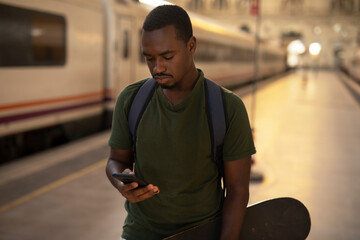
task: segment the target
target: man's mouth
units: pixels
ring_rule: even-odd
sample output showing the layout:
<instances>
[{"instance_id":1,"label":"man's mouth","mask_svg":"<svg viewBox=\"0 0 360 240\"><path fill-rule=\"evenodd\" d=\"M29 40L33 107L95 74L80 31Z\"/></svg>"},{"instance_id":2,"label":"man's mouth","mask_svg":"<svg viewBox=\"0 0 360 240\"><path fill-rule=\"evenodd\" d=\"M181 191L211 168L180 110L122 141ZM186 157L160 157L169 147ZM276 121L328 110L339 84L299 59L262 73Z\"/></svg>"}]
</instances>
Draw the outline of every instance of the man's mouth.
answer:
<instances>
[{"instance_id":1,"label":"man's mouth","mask_svg":"<svg viewBox=\"0 0 360 240\"><path fill-rule=\"evenodd\" d=\"M164 85L168 83L166 82L168 82L171 77L172 79L172 75L168 74L156 74L152 76L154 77L153 78L157 81L159 85Z\"/></svg>"},{"instance_id":2,"label":"man's mouth","mask_svg":"<svg viewBox=\"0 0 360 240\"><path fill-rule=\"evenodd\" d=\"M168 74L154 74L153 77L154 79L159 80L167 79L172 77L172 75Z\"/></svg>"}]
</instances>

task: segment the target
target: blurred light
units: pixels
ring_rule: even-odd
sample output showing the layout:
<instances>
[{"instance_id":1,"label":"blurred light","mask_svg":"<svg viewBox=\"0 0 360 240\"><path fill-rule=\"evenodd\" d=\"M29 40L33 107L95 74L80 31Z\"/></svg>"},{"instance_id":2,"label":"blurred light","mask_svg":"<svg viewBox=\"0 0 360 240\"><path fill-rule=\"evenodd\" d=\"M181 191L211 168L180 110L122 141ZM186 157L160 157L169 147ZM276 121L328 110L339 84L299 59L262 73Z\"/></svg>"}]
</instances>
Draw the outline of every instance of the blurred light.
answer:
<instances>
[{"instance_id":1,"label":"blurred light","mask_svg":"<svg viewBox=\"0 0 360 240\"><path fill-rule=\"evenodd\" d=\"M316 26L313 28L313 32L317 35L320 35L322 33L322 29L318 26Z\"/></svg>"},{"instance_id":2,"label":"blurred light","mask_svg":"<svg viewBox=\"0 0 360 240\"><path fill-rule=\"evenodd\" d=\"M295 67L299 65L299 56L297 55L289 55L287 58L287 64L291 67Z\"/></svg>"},{"instance_id":3,"label":"blurred light","mask_svg":"<svg viewBox=\"0 0 360 240\"><path fill-rule=\"evenodd\" d=\"M288 45L287 49L288 53L293 54L302 54L304 53L306 49L303 43L299 40L295 40L293 41Z\"/></svg>"},{"instance_id":4,"label":"blurred light","mask_svg":"<svg viewBox=\"0 0 360 240\"><path fill-rule=\"evenodd\" d=\"M321 51L322 47L320 43L314 42L315 43L311 43L309 47L309 51L311 55L315 56L319 55L320 51Z\"/></svg>"},{"instance_id":5,"label":"blurred light","mask_svg":"<svg viewBox=\"0 0 360 240\"><path fill-rule=\"evenodd\" d=\"M160 0L140 0L141 3L154 7L156 7L162 5L170 5L168 4L174 5L171 3L166 1Z\"/></svg>"},{"instance_id":6,"label":"blurred light","mask_svg":"<svg viewBox=\"0 0 360 240\"><path fill-rule=\"evenodd\" d=\"M38 37L44 34L44 30L39 28L35 28L31 29L31 36L36 37Z\"/></svg>"},{"instance_id":7,"label":"blurred light","mask_svg":"<svg viewBox=\"0 0 360 240\"><path fill-rule=\"evenodd\" d=\"M290 67L294 67L298 66L300 61L299 56L299 55L303 54L306 50L305 46L302 41L298 40L294 40L288 45L287 50L288 54L287 59L287 63Z\"/></svg>"},{"instance_id":8,"label":"blurred light","mask_svg":"<svg viewBox=\"0 0 360 240\"><path fill-rule=\"evenodd\" d=\"M342 27L341 26L339 23L337 23L333 26L333 30L337 33L340 33Z\"/></svg>"}]
</instances>

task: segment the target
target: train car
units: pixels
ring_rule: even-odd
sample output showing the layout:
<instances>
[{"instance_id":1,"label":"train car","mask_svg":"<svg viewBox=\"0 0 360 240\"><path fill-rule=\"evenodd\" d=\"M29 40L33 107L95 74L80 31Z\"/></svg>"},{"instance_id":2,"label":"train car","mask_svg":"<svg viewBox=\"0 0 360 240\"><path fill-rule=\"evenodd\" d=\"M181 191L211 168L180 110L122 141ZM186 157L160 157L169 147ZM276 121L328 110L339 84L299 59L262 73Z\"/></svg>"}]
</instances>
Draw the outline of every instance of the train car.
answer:
<instances>
[{"instance_id":1,"label":"train car","mask_svg":"<svg viewBox=\"0 0 360 240\"><path fill-rule=\"evenodd\" d=\"M5 161L22 155L27 152L35 151L64 141L67 135L81 135L80 131L88 131L85 126L82 130L76 128L74 124L65 124L84 119L94 122L101 122L100 116L103 110L104 85L102 80L104 76L104 20L101 2L94 1L84 1L80 3L76 1L40 1L12 0L0 2L0 127L0 141L1 161Z\"/></svg>"},{"instance_id":2,"label":"train car","mask_svg":"<svg viewBox=\"0 0 360 240\"><path fill-rule=\"evenodd\" d=\"M146 15L152 7L136 1L124 0L0 0L0 162L11 160L26 154L90 134L110 127L112 112L116 97L124 87L133 82L149 77L149 71L140 50L140 39L142 23ZM226 87L244 84L252 80L254 73L254 41L251 36L229 27L225 27L211 20L194 14L190 14L198 44L195 59L198 67L204 71L207 77ZM285 52L281 49L260 45L258 77L262 78L282 72L286 69Z\"/></svg>"},{"instance_id":3,"label":"train car","mask_svg":"<svg viewBox=\"0 0 360 240\"><path fill-rule=\"evenodd\" d=\"M350 76L351 76L353 80L360 84L360 46L358 46L354 48L351 48L344 54L345 56L341 63L340 64L340 68Z\"/></svg>"}]
</instances>

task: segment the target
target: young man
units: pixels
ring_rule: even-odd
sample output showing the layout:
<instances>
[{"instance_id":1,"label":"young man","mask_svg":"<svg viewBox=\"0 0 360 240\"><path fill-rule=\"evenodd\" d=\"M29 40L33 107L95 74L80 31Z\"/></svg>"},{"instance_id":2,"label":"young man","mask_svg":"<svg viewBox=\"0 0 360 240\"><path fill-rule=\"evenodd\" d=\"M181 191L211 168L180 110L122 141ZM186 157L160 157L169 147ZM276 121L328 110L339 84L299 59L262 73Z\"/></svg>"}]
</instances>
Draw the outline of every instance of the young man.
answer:
<instances>
[{"instance_id":1,"label":"young man","mask_svg":"<svg viewBox=\"0 0 360 240\"><path fill-rule=\"evenodd\" d=\"M132 139L129 131L127 117L132 98L144 80L130 85L119 95L114 112L112 132L109 142L111 151L106 170L107 176L111 182L127 200L125 206L128 213L123 229L122 238L128 240L137 239L160 239L213 219L222 214L223 218L221 239L238 239L249 196L250 156L255 153L255 149L246 110L241 100L228 90L222 89L225 101L228 126L223 148L224 171L227 195L224 199L218 176L218 168L211 158L211 140L205 106L204 73L196 68L193 60L196 48L196 39L193 35L191 22L188 15L182 8L172 5L163 5L151 11L144 22L141 42L142 50L151 74L158 84L137 127L137 137L135 145L136 155L132 152ZM128 173L133 172L150 184L139 189L137 183L125 184L111 176L120 172Z\"/></svg>"}]
</instances>

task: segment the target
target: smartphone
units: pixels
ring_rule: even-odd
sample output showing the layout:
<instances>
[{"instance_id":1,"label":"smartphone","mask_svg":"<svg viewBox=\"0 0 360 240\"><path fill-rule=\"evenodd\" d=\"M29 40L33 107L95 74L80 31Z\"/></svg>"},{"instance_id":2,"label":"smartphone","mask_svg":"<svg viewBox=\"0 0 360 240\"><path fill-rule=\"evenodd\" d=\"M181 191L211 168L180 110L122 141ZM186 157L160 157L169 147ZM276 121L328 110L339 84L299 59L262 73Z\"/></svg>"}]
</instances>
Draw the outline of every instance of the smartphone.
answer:
<instances>
[{"instance_id":1,"label":"smartphone","mask_svg":"<svg viewBox=\"0 0 360 240\"><path fill-rule=\"evenodd\" d=\"M111 175L124 183L125 184L127 184L133 182L137 182L139 186L139 187L143 187L148 185L148 183L134 175L135 174L119 173L115 173Z\"/></svg>"}]
</instances>

